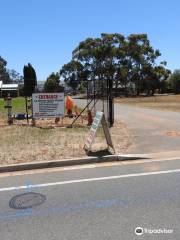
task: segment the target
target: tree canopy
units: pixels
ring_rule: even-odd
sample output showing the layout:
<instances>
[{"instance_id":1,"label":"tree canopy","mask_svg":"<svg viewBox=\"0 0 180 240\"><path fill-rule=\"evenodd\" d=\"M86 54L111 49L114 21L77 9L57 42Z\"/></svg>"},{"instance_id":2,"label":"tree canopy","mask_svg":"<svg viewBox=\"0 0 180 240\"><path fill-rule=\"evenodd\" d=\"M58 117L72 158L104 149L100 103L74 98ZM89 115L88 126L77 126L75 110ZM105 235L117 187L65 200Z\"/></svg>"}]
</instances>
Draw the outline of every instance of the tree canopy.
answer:
<instances>
[{"instance_id":1,"label":"tree canopy","mask_svg":"<svg viewBox=\"0 0 180 240\"><path fill-rule=\"evenodd\" d=\"M16 71L17 70L12 69L7 71L9 72L8 73L11 80L11 82L16 83L23 83L23 76L19 75L21 74Z\"/></svg>"},{"instance_id":2,"label":"tree canopy","mask_svg":"<svg viewBox=\"0 0 180 240\"><path fill-rule=\"evenodd\" d=\"M62 69L60 71L60 75L64 80L66 84L70 86L75 90L77 88L81 81L87 79L89 72L85 70L84 66L79 61L73 60L67 64L63 65Z\"/></svg>"},{"instance_id":3,"label":"tree canopy","mask_svg":"<svg viewBox=\"0 0 180 240\"><path fill-rule=\"evenodd\" d=\"M147 94L154 93L154 91L160 87L160 82L165 81L171 72L166 67L166 62L161 62L160 64L156 64L157 58L161 56L160 52L152 47L148 38L147 34L131 34L130 36L126 37L120 34L110 34L102 33L100 38L88 38L80 43L74 50L72 60L68 63L64 65L60 71L60 74L69 85L76 88L78 85L78 81L97 80L101 81L104 80L111 80L115 89L124 89L124 94L127 95L128 88L132 86L137 95L141 92L147 92Z\"/></svg>"},{"instance_id":4,"label":"tree canopy","mask_svg":"<svg viewBox=\"0 0 180 240\"><path fill-rule=\"evenodd\" d=\"M0 81L2 81L4 83L10 83L11 81L8 71L6 67L7 63L7 61L0 56Z\"/></svg>"},{"instance_id":5,"label":"tree canopy","mask_svg":"<svg viewBox=\"0 0 180 240\"><path fill-rule=\"evenodd\" d=\"M47 92L58 92L60 87L59 85L60 81L60 77L59 73L51 73L50 76L49 76L44 84L44 91Z\"/></svg>"},{"instance_id":6,"label":"tree canopy","mask_svg":"<svg viewBox=\"0 0 180 240\"><path fill-rule=\"evenodd\" d=\"M1 81L5 84L14 83L18 83L23 81L23 77L15 70L13 69L7 69L7 61L0 56L0 81Z\"/></svg>"},{"instance_id":7,"label":"tree canopy","mask_svg":"<svg viewBox=\"0 0 180 240\"><path fill-rule=\"evenodd\" d=\"M180 93L180 69L178 69L174 71L171 75L168 80L169 87L173 90L173 92L177 94Z\"/></svg>"}]
</instances>

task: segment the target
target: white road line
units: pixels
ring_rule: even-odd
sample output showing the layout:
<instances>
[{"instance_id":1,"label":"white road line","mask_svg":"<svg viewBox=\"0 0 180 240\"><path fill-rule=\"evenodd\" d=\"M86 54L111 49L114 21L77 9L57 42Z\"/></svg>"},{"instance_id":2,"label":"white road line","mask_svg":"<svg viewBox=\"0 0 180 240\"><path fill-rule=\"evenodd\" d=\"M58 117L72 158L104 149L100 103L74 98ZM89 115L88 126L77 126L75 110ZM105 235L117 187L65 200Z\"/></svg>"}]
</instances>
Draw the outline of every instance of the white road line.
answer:
<instances>
[{"instance_id":1,"label":"white road line","mask_svg":"<svg viewBox=\"0 0 180 240\"><path fill-rule=\"evenodd\" d=\"M79 165L72 167L60 167L43 169L39 169L20 171L14 172L0 173L0 178L8 178L16 176L20 176L31 175L35 174L40 173L40 174L57 172L66 171L79 170L97 168L109 167L118 166L135 165L139 164L137 165L143 164L163 162L179 160L179 158L175 157L176 158L159 159L139 160L127 161L123 161L104 163L91 164L85 165L83 166Z\"/></svg>"},{"instance_id":2,"label":"white road line","mask_svg":"<svg viewBox=\"0 0 180 240\"><path fill-rule=\"evenodd\" d=\"M63 169L64 171L71 170L77 170L78 168L78 170L92 168L96 168L96 165L94 164L93 164L86 166L87 165L78 166L68 167L64 167Z\"/></svg>"},{"instance_id":3,"label":"white road line","mask_svg":"<svg viewBox=\"0 0 180 240\"><path fill-rule=\"evenodd\" d=\"M83 179L73 180L58 182L47 183L30 185L26 186L18 186L14 187L0 188L0 192L17 190L26 189L37 188L41 188L45 187L63 185L77 183L90 182L97 181L101 181L117 179L126 178L137 177L153 175L168 174L172 173L176 173L180 172L180 169L176 169L174 170L158 171L154 172L138 173L134 174L130 174L113 176L104 177L94 178Z\"/></svg>"}]
</instances>

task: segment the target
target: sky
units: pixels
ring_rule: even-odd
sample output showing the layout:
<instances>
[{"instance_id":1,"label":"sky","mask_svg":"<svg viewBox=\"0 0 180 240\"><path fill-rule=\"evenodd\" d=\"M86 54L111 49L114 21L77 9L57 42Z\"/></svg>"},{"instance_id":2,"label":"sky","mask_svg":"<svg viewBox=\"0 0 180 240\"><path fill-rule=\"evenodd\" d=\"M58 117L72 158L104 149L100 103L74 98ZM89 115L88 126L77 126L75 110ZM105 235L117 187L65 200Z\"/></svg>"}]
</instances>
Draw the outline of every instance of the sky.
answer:
<instances>
[{"instance_id":1,"label":"sky","mask_svg":"<svg viewBox=\"0 0 180 240\"><path fill-rule=\"evenodd\" d=\"M36 70L38 80L44 80L53 72L59 71L62 66L71 60L73 49L77 46L79 42L84 40L88 37L99 37L101 33L120 33L126 36L133 33L147 33L150 40L151 44L155 49L159 49L162 54L160 60L166 60L168 64L167 67L172 70L180 68L180 13L179 15L180 4L179 0L107 0L13 0L0 0L0 56L4 58L8 62L7 69L14 69L22 75L23 66L30 62Z\"/></svg>"}]
</instances>

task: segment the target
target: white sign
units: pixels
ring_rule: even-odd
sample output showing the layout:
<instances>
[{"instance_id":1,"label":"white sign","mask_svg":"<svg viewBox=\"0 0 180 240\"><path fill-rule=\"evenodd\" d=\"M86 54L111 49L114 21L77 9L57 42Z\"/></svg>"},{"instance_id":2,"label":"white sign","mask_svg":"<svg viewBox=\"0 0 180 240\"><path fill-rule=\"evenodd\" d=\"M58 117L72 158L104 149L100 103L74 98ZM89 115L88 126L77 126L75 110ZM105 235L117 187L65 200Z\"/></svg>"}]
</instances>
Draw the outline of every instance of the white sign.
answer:
<instances>
[{"instance_id":1,"label":"white sign","mask_svg":"<svg viewBox=\"0 0 180 240\"><path fill-rule=\"evenodd\" d=\"M88 150L89 151L94 140L96 135L97 130L100 125L101 122L102 126L106 140L108 147L110 146L114 151L115 154L115 150L112 141L108 126L103 112L101 112L97 111L94 119L88 136L85 142L84 149Z\"/></svg>"},{"instance_id":2,"label":"white sign","mask_svg":"<svg viewBox=\"0 0 180 240\"><path fill-rule=\"evenodd\" d=\"M54 118L62 116L64 116L64 93L38 93L36 94L32 94L32 102L33 112L33 116L35 119L42 118Z\"/></svg>"},{"instance_id":3,"label":"white sign","mask_svg":"<svg viewBox=\"0 0 180 240\"><path fill-rule=\"evenodd\" d=\"M87 149L91 149L90 148L95 138L97 130L101 122L102 116L103 116L103 112L96 112L96 114L91 127L90 131L85 143L85 146L83 146Z\"/></svg>"}]
</instances>

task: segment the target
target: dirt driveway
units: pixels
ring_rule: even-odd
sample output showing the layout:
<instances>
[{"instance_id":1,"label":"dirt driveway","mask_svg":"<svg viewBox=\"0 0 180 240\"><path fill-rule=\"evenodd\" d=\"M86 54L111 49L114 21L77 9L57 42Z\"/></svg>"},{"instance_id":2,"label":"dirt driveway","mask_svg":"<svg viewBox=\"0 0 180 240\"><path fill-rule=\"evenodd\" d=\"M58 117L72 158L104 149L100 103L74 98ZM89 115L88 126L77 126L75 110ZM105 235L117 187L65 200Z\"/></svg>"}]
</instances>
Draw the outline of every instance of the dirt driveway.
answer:
<instances>
[{"instance_id":1,"label":"dirt driveway","mask_svg":"<svg viewBox=\"0 0 180 240\"><path fill-rule=\"evenodd\" d=\"M180 149L180 113L168 111L155 110L137 107L131 106L124 104L115 104L115 117L125 123L130 133L133 143L127 152L132 153L149 153L156 152L175 151Z\"/></svg>"},{"instance_id":2,"label":"dirt driveway","mask_svg":"<svg viewBox=\"0 0 180 240\"><path fill-rule=\"evenodd\" d=\"M128 148L127 153L151 153L173 151L180 151L180 113L171 111L159 110L155 110L139 107L132 106L127 104L116 103L114 108L115 112L115 119L124 123L129 131L130 137L129 141L131 142L131 146ZM76 99L77 104L82 107L86 104L86 100Z\"/></svg>"}]
</instances>

